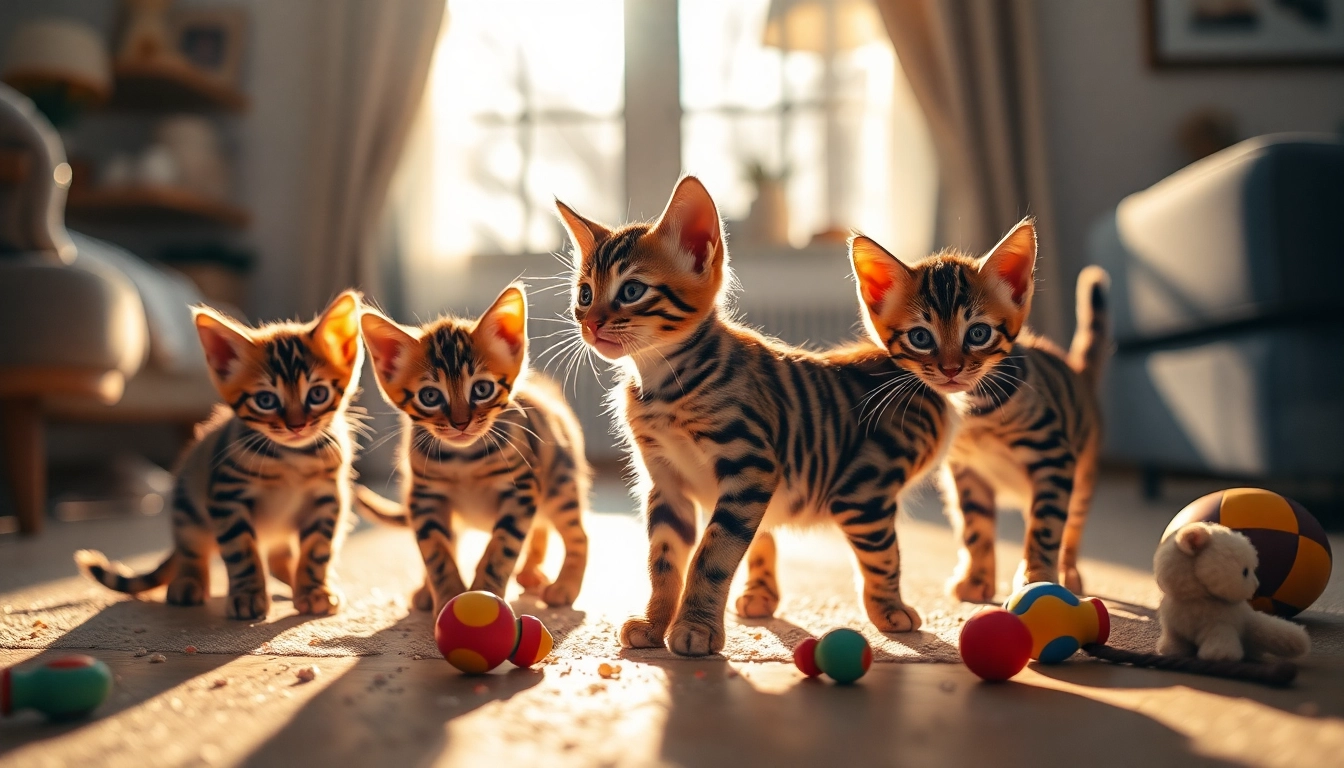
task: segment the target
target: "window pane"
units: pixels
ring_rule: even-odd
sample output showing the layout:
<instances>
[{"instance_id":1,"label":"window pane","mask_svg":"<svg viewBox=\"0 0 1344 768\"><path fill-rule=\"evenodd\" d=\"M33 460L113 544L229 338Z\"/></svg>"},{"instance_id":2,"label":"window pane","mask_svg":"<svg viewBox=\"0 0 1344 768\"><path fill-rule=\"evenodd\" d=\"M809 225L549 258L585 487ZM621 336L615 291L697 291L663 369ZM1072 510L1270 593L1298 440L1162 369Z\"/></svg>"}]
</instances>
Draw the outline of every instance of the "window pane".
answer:
<instances>
[{"instance_id":1,"label":"window pane","mask_svg":"<svg viewBox=\"0 0 1344 768\"><path fill-rule=\"evenodd\" d=\"M568 239L554 212L554 200L558 197L596 221L623 222L625 212L623 203L624 135L623 125L618 119L612 121L538 125L533 132L532 159L528 166L527 191L529 207L526 251L539 253L560 250Z\"/></svg>"},{"instance_id":2,"label":"window pane","mask_svg":"<svg viewBox=\"0 0 1344 768\"><path fill-rule=\"evenodd\" d=\"M905 257L926 250L932 235L935 182L931 143L920 111L899 68L889 40L872 0L680 0L683 159L685 170L702 176L729 218L746 218L759 194L746 169L759 162L770 176L785 172L789 242L802 247L819 233L862 229ZM770 226L738 225L740 245Z\"/></svg>"}]
</instances>

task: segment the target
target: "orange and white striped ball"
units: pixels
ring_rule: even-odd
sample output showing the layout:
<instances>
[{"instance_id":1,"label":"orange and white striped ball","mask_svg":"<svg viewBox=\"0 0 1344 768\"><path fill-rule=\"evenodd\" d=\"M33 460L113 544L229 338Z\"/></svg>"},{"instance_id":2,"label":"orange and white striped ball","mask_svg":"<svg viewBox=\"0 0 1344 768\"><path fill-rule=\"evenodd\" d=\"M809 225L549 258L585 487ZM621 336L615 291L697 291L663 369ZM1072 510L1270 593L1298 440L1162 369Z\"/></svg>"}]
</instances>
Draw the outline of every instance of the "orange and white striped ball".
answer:
<instances>
[{"instance_id":1,"label":"orange and white striped ball","mask_svg":"<svg viewBox=\"0 0 1344 768\"><path fill-rule=\"evenodd\" d=\"M1164 539L1186 524L1197 522L1220 524L1246 535L1256 548L1259 559L1257 570L1259 587L1250 604L1258 610L1287 618L1294 616L1307 608L1324 592L1332 570L1332 554L1329 541L1322 526L1302 505L1287 497L1270 491L1253 488L1235 488L1206 495L1188 505L1172 520L1163 535Z\"/></svg>"}]
</instances>

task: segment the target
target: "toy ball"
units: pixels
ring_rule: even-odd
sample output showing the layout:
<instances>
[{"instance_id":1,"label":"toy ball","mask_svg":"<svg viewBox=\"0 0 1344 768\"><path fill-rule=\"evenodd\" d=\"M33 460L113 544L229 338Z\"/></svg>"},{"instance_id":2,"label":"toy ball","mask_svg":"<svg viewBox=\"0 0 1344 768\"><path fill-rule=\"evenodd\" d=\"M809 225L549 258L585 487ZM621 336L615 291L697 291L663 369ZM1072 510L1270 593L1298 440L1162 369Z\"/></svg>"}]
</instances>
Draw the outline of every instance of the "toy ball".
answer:
<instances>
[{"instance_id":1,"label":"toy ball","mask_svg":"<svg viewBox=\"0 0 1344 768\"><path fill-rule=\"evenodd\" d=\"M1287 618L1294 616L1312 604L1324 592L1332 570L1332 553L1328 539L1320 523L1302 506L1290 498L1263 489L1237 488L1209 494L1189 504L1172 520L1163 535L1163 540L1187 523L1200 522L1220 524L1246 535L1256 548L1260 560L1256 573L1260 585L1250 603L1255 609Z\"/></svg>"},{"instance_id":2,"label":"toy ball","mask_svg":"<svg viewBox=\"0 0 1344 768\"><path fill-rule=\"evenodd\" d=\"M1037 582L1022 587L1005 603L1004 608L1018 617L1028 630L1032 639L1031 658L1046 664L1060 663L1088 643L1104 644L1109 636L1110 622L1109 613L1101 601L1094 598L1080 599L1060 585L1048 582Z\"/></svg>"},{"instance_id":3,"label":"toy ball","mask_svg":"<svg viewBox=\"0 0 1344 768\"><path fill-rule=\"evenodd\" d=\"M65 720L85 716L98 707L110 694L113 678L112 673L105 663L86 655L71 655L54 659L28 669L12 668L0 669L0 715L8 716L14 712L33 708L54 720Z\"/></svg>"},{"instance_id":4,"label":"toy ball","mask_svg":"<svg viewBox=\"0 0 1344 768\"><path fill-rule=\"evenodd\" d=\"M793 656L795 664L807 677L815 677L822 674L821 668L817 666L815 658L815 649L818 642L816 638L808 637L798 644L794 651Z\"/></svg>"},{"instance_id":5,"label":"toy ball","mask_svg":"<svg viewBox=\"0 0 1344 768\"><path fill-rule=\"evenodd\" d=\"M963 661L973 673L987 681L1003 681L1015 675L1025 667L1033 650L1033 640L1031 632L1016 614L1002 608L987 608L969 618L961 630L958 647Z\"/></svg>"},{"instance_id":6,"label":"toy ball","mask_svg":"<svg viewBox=\"0 0 1344 768\"><path fill-rule=\"evenodd\" d=\"M435 641L444 658L454 667L465 673L480 674L488 672L507 660L519 666L532 666L547 656L553 648L553 638L538 618L528 615L518 619L504 600L490 592L474 591L462 594L450 600L439 615L435 627Z\"/></svg>"},{"instance_id":7,"label":"toy ball","mask_svg":"<svg viewBox=\"0 0 1344 768\"><path fill-rule=\"evenodd\" d=\"M845 684L852 683L865 675L872 663L872 650L866 639L859 633L851 629L839 628L828 632L819 639L807 638L794 651L794 662L804 674L811 677L824 673L838 683Z\"/></svg>"}]
</instances>

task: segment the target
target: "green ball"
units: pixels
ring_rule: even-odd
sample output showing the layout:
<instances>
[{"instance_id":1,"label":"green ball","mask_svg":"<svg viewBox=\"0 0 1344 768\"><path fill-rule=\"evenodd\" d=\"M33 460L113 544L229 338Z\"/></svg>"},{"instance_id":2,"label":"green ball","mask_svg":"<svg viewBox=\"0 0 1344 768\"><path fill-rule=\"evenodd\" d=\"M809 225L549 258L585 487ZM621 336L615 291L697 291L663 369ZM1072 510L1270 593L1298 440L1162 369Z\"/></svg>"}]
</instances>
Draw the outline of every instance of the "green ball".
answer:
<instances>
[{"instance_id":1,"label":"green ball","mask_svg":"<svg viewBox=\"0 0 1344 768\"><path fill-rule=\"evenodd\" d=\"M858 632L844 627L830 631L821 637L815 648L815 660L818 667L827 675L838 683L845 684L854 682L860 678L868 671L872 661L872 652L867 640Z\"/></svg>"}]
</instances>

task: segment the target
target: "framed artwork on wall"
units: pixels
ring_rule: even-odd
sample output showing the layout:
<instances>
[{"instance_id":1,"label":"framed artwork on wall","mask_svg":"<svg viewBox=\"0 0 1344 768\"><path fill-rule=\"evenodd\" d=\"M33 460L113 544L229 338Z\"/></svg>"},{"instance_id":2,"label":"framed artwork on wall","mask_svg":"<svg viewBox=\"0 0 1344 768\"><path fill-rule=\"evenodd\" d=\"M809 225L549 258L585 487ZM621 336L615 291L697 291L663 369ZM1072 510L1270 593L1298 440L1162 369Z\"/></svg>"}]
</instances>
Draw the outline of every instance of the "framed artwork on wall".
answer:
<instances>
[{"instance_id":1,"label":"framed artwork on wall","mask_svg":"<svg viewBox=\"0 0 1344 768\"><path fill-rule=\"evenodd\" d=\"M176 52L199 70L209 73L232 85L238 85L246 25L246 14L244 9L233 7L188 7L174 11L173 19Z\"/></svg>"},{"instance_id":2,"label":"framed artwork on wall","mask_svg":"<svg viewBox=\"0 0 1344 768\"><path fill-rule=\"evenodd\" d=\"M1149 61L1155 67L1260 66L1344 66L1344 0L1145 0Z\"/></svg>"}]
</instances>

